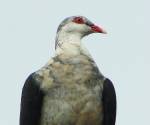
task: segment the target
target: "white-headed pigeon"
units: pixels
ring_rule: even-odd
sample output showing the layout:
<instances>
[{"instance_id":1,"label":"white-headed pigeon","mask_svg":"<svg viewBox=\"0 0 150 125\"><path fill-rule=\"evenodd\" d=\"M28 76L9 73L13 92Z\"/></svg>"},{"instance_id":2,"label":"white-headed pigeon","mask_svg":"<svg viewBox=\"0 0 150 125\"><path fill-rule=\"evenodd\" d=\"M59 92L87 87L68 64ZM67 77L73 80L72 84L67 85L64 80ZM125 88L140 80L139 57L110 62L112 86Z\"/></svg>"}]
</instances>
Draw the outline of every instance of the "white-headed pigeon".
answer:
<instances>
[{"instance_id":1,"label":"white-headed pigeon","mask_svg":"<svg viewBox=\"0 0 150 125\"><path fill-rule=\"evenodd\" d=\"M31 74L27 79L24 85L22 92L21 104L20 119L20 125L115 125L116 113L116 96L114 87L111 81L103 75L102 75L93 59L87 50L83 45L81 41L82 38L92 33L106 33L103 29L97 26L85 17L81 16L71 16L73 17L66 18L58 27L56 39L55 43L56 55L50 59L50 60L47 64L37 71Z\"/></svg>"}]
</instances>

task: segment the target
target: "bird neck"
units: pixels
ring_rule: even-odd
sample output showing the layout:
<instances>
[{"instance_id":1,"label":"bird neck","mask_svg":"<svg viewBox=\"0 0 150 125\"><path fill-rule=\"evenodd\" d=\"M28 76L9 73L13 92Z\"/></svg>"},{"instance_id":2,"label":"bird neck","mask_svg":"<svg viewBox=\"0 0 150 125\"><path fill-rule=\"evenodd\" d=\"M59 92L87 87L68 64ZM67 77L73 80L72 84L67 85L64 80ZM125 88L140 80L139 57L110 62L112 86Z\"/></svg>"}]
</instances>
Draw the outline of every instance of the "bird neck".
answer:
<instances>
[{"instance_id":1,"label":"bird neck","mask_svg":"<svg viewBox=\"0 0 150 125\"><path fill-rule=\"evenodd\" d=\"M67 56L70 57L76 56L81 54L81 53L90 57L91 57L91 56L88 51L81 42L81 40L83 36L81 34L77 33L67 33L62 31L58 33L56 37L56 55L58 55L62 54Z\"/></svg>"}]
</instances>

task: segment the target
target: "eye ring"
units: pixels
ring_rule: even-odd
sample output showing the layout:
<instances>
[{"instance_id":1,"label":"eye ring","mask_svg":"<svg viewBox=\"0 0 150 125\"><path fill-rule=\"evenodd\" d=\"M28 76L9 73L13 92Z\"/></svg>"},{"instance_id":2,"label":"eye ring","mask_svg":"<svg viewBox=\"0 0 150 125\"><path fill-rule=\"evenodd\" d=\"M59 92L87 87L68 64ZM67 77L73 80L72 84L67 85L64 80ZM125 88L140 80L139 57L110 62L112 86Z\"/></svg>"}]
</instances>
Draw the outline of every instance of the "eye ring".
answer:
<instances>
[{"instance_id":1,"label":"eye ring","mask_svg":"<svg viewBox=\"0 0 150 125\"><path fill-rule=\"evenodd\" d=\"M74 22L78 24L84 24L85 23L82 17L76 17L73 19L73 23Z\"/></svg>"}]
</instances>

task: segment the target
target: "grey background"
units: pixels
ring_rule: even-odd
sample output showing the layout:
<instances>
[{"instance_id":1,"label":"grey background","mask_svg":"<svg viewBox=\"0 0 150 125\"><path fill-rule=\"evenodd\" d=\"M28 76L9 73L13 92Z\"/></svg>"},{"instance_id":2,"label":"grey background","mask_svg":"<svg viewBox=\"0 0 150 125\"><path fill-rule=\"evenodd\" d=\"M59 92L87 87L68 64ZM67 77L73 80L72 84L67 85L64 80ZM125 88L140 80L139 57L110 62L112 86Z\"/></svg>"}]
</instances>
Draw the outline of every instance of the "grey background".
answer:
<instances>
[{"instance_id":1,"label":"grey background","mask_svg":"<svg viewBox=\"0 0 150 125\"><path fill-rule=\"evenodd\" d=\"M149 0L112 0L114 1L106 0L73 0L75 1L67 0L57 0L53 1L47 0L7 0L3 1L1 0L0 3L0 125L17 125L19 121L20 100L22 87L27 76L41 67L47 62L50 57L54 55L54 40L57 27L64 18L74 15L83 15L87 17L92 21L106 29L108 33L107 35L95 34L86 37L83 41L91 53L102 73L113 81L115 86L118 100L117 123L116 125L149 125L150 123L149 117L150 113L150 81L149 77L150 71L150 23L150 4Z\"/></svg>"}]
</instances>

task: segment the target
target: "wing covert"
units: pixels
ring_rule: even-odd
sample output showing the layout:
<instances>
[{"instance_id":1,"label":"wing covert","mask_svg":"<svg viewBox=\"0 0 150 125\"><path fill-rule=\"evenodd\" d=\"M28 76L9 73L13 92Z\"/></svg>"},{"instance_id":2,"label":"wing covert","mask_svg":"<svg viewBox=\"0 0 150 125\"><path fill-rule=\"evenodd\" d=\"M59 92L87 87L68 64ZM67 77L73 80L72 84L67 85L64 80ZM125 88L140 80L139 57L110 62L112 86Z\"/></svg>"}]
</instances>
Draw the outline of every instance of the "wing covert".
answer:
<instances>
[{"instance_id":1,"label":"wing covert","mask_svg":"<svg viewBox=\"0 0 150 125\"><path fill-rule=\"evenodd\" d=\"M43 99L43 95L44 95L42 91L41 92L40 88L36 82L33 77L33 74L31 74L27 79L23 87L22 92L21 102L20 117L20 125L39 125L40 120L39 122L39 120L41 115L41 110Z\"/></svg>"},{"instance_id":2,"label":"wing covert","mask_svg":"<svg viewBox=\"0 0 150 125\"><path fill-rule=\"evenodd\" d=\"M116 117L116 96L115 89L112 82L108 79L107 78L104 82L102 97L104 112L104 114L103 125L115 125Z\"/></svg>"}]
</instances>

